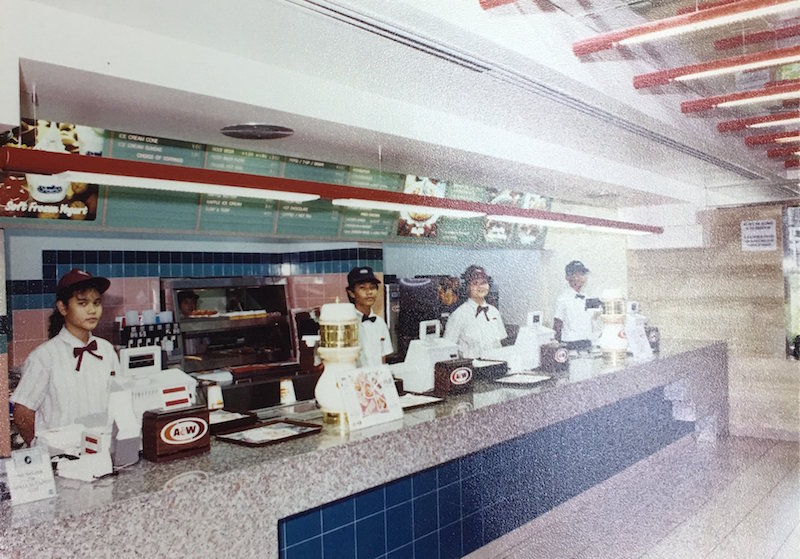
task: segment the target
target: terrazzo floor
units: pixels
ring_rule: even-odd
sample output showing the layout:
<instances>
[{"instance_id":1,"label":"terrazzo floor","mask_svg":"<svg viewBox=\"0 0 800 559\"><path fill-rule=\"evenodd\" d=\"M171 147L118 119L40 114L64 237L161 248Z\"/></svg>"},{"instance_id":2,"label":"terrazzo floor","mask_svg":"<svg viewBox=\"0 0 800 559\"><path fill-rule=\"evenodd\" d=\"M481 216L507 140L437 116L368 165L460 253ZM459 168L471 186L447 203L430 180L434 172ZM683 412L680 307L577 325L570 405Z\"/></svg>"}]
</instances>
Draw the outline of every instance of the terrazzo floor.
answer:
<instances>
[{"instance_id":1,"label":"terrazzo floor","mask_svg":"<svg viewBox=\"0 0 800 559\"><path fill-rule=\"evenodd\" d=\"M750 438L728 437L711 444L694 442L693 437L687 437L525 525L468 555L468 559L621 559L628 558L651 559L795 559L800 557L800 449L798 443Z\"/></svg>"}]
</instances>

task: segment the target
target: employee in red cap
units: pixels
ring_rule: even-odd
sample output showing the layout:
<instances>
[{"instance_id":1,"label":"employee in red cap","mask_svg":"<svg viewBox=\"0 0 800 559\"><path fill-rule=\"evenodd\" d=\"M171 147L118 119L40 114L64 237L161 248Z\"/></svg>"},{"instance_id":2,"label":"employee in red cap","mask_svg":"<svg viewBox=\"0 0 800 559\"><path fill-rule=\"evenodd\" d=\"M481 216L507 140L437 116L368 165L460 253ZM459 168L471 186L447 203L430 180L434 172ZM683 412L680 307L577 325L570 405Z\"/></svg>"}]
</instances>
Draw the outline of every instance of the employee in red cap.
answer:
<instances>
[{"instance_id":1,"label":"employee in red cap","mask_svg":"<svg viewBox=\"0 0 800 559\"><path fill-rule=\"evenodd\" d=\"M370 266L360 266L352 269L348 274L347 294L350 301L355 307L360 319L359 332L359 344L361 349L358 360L358 367L376 367L383 364L387 355L394 353L388 328L383 318L374 313L373 307L380 293L379 288L380 283Z\"/></svg>"},{"instance_id":2,"label":"employee in red cap","mask_svg":"<svg viewBox=\"0 0 800 559\"><path fill-rule=\"evenodd\" d=\"M582 291L586 283L589 270L581 261L573 260L565 266L565 277L569 287L559 295L556 301L553 324L557 340L566 343L568 350L589 351L592 346L592 340L598 337L593 334L592 322L594 311L587 307L587 297Z\"/></svg>"},{"instance_id":3,"label":"employee in red cap","mask_svg":"<svg viewBox=\"0 0 800 559\"><path fill-rule=\"evenodd\" d=\"M107 278L93 276L87 272L74 268L60 279L56 293L56 307L50 318L49 331L50 339L35 349L24 362L21 379L11 399L14 403L14 420L25 442L30 445L36 433L72 424L79 418L90 414L107 413L110 377L121 368L112 343L92 335L102 315L102 295L111 283Z\"/></svg>"},{"instance_id":4,"label":"employee in red cap","mask_svg":"<svg viewBox=\"0 0 800 559\"><path fill-rule=\"evenodd\" d=\"M450 316L447 321L444 338L458 345L459 353L463 358L480 358L490 350L500 348L502 340L508 336L498 309L484 301L490 290L490 279L483 267L475 265L470 265L461 276L467 290L468 300L459 306Z\"/></svg>"}]
</instances>

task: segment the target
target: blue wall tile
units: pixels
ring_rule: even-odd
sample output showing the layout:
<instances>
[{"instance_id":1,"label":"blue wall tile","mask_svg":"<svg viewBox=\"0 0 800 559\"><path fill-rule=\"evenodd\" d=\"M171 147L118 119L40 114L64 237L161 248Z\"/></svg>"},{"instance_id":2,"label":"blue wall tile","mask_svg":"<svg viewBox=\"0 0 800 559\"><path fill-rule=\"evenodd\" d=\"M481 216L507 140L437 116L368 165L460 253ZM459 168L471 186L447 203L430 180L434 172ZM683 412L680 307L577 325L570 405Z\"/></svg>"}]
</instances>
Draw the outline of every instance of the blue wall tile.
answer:
<instances>
[{"instance_id":1,"label":"blue wall tile","mask_svg":"<svg viewBox=\"0 0 800 559\"><path fill-rule=\"evenodd\" d=\"M390 483L386 485L385 497L386 501L386 506L390 507L403 502L410 500L412 496L412 477L407 477Z\"/></svg>"},{"instance_id":2,"label":"blue wall tile","mask_svg":"<svg viewBox=\"0 0 800 559\"><path fill-rule=\"evenodd\" d=\"M354 508L354 503L353 499L346 499L341 501L327 505L321 509L322 515L322 530L327 531L332 530L346 524L350 524L355 521Z\"/></svg>"},{"instance_id":3,"label":"blue wall tile","mask_svg":"<svg viewBox=\"0 0 800 559\"><path fill-rule=\"evenodd\" d=\"M355 497L356 518L359 519L364 518L385 509L384 490L382 486L378 488L361 494Z\"/></svg>"},{"instance_id":4,"label":"blue wall tile","mask_svg":"<svg viewBox=\"0 0 800 559\"><path fill-rule=\"evenodd\" d=\"M317 537L297 545L286 548L286 559L322 559L322 537Z\"/></svg>"},{"instance_id":5,"label":"blue wall tile","mask_svg":"<svg viewBox=\"0 0 800 559\"><path fill-rule=\"evenodd\" d=\"M355 534L355 525L352 524L324 534L322 538L323 559L356 559Z\"/></svg>"},{"instance_id":6,"label":"blue wall tile","mask_svg":"<svg viewBox=\"0 0 800 559\"><path fill-rule=\"evenodd\" d=\"M321 514L319 509L315 509L294 517L286 521L285 532L285 547L291 546L299 542L321 534L322 529L321 520Z\"/></svg>"},{"instance_id":7,"label":"blue wall tile","mask_svg":"<svg viewBox=\"0 0 800 559\"><path fill-rule=\"evenodd\" d=\"M414 542L414 555L415 559L439 559L439 542L437 533L433 533L423 538L419 539Z\"/></svg>"},{"instance_id":8,"label":"blue wall tile","mask_svg":"<svg viewBox=\"0 0 800 559\"><path fill-rule=\"evenodd\" d=\"M438 517L439 526L444 526L453 523L460 519L461 515L461 491L459 483L454 483L438 490Z\"/></svg>"},{"instance_id":9,"label":"blue wall tile","mask_svg":"<svg viewBox=\"0 0 800 559\"><path fill-rule=\"evenodd\" d=\"M439 529L439 543L440 559L458 559L463 556L462 549L462 525L460 520Z\"/></svg>"},{"instance_id":10,"label":"blue wall tile","mask_svg":"<svg viewBox=\"0 0 800 559\"><path fill-rule=\"evenodd\" d=\"M384 513L380 513L356 522L356 537L357 541L356 546L358 559L374 559L383 556L386 552L385 527L385 517Z\"/></svg>"},{"instance_id":11,"label":"blue wall tile","mask_svg":"<svg viewBox=\"0 0 800 559\"><path fill-rule=\"evenodd\" d=\"M437 530L438 526L438 515L437 496L435 492L429 493L420 497L415 497L413 501L414 529L414 538L419 538Z\"/></svg>"},{"instance_id":12,"label":"blue wall tile","mask_svg":"<svg viewBox=\"0 0 800 559\"><path fill-rule=\"evenodd\" d=\"M391 508L386 509L386 546L389 551L403 546L413 541L413 526L412 505L409 501L405 503Z\"/></svg>"},{"instance_id":13,"label":"blue wall tile","mask_svg":"<svg viewBox=\"0 0 800 559\"><path fill-rule=\"evenodd\" d=\"M414 559L414 549L413 544L407 544L407 545L392 551L387 554L387 559Z\"/></svg>"},{"instance_id":14,"label":"blue wall tile","mask_svg":"<svg viewBox=\"0 0 800 559\"><path fill-rule=\"evenodd\" d=\"M413 494L415 497L436 490L436 469L431 469L414 475L412 479L413 489Z\"/></svg>"}]
</instances>

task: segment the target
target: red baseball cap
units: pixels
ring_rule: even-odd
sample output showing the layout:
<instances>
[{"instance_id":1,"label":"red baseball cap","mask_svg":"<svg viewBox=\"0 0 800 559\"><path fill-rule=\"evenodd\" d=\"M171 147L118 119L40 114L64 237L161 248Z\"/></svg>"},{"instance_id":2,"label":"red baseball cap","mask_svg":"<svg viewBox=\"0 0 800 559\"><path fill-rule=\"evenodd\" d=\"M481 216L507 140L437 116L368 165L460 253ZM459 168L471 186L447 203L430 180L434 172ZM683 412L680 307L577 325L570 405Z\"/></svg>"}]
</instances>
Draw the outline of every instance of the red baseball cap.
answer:
<instances>
[{"instance_id":1,"label":"red baseball cap","mask_svg":"<svg viewBox=\"0 0 800 559\"><path fill-rule=\"evenodd\" d=\"M104 277L94 276L87 272L74 267L58 281L57 288L59 292L68 288L75 289L79 286L85 284L85 288L94 287L101 294L105 292L110 286L110 280Z\"/></svg>"}]
</instances>

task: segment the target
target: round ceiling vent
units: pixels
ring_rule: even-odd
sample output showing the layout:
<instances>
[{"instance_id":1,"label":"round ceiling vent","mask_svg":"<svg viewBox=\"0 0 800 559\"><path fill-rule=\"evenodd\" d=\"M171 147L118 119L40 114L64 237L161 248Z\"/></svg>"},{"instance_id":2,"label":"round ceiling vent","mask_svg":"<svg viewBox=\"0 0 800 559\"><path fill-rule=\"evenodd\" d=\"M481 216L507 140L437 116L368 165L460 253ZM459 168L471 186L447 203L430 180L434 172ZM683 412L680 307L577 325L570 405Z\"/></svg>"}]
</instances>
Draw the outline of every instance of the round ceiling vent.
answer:
<instances>
[{"instance_id":1,"label":"round ceiling vent","mask_svg":"<svg viewBox=\"0 0 800 559\"><path fill-rule=\"evenodd\" d=\"M274 139L287 137L292 135L294 131L290 128L274 125L255 123L247 123L228 126L224 127L220 130L223 135L239 139L255 140Z\"/></svg>"}]
</instances>

